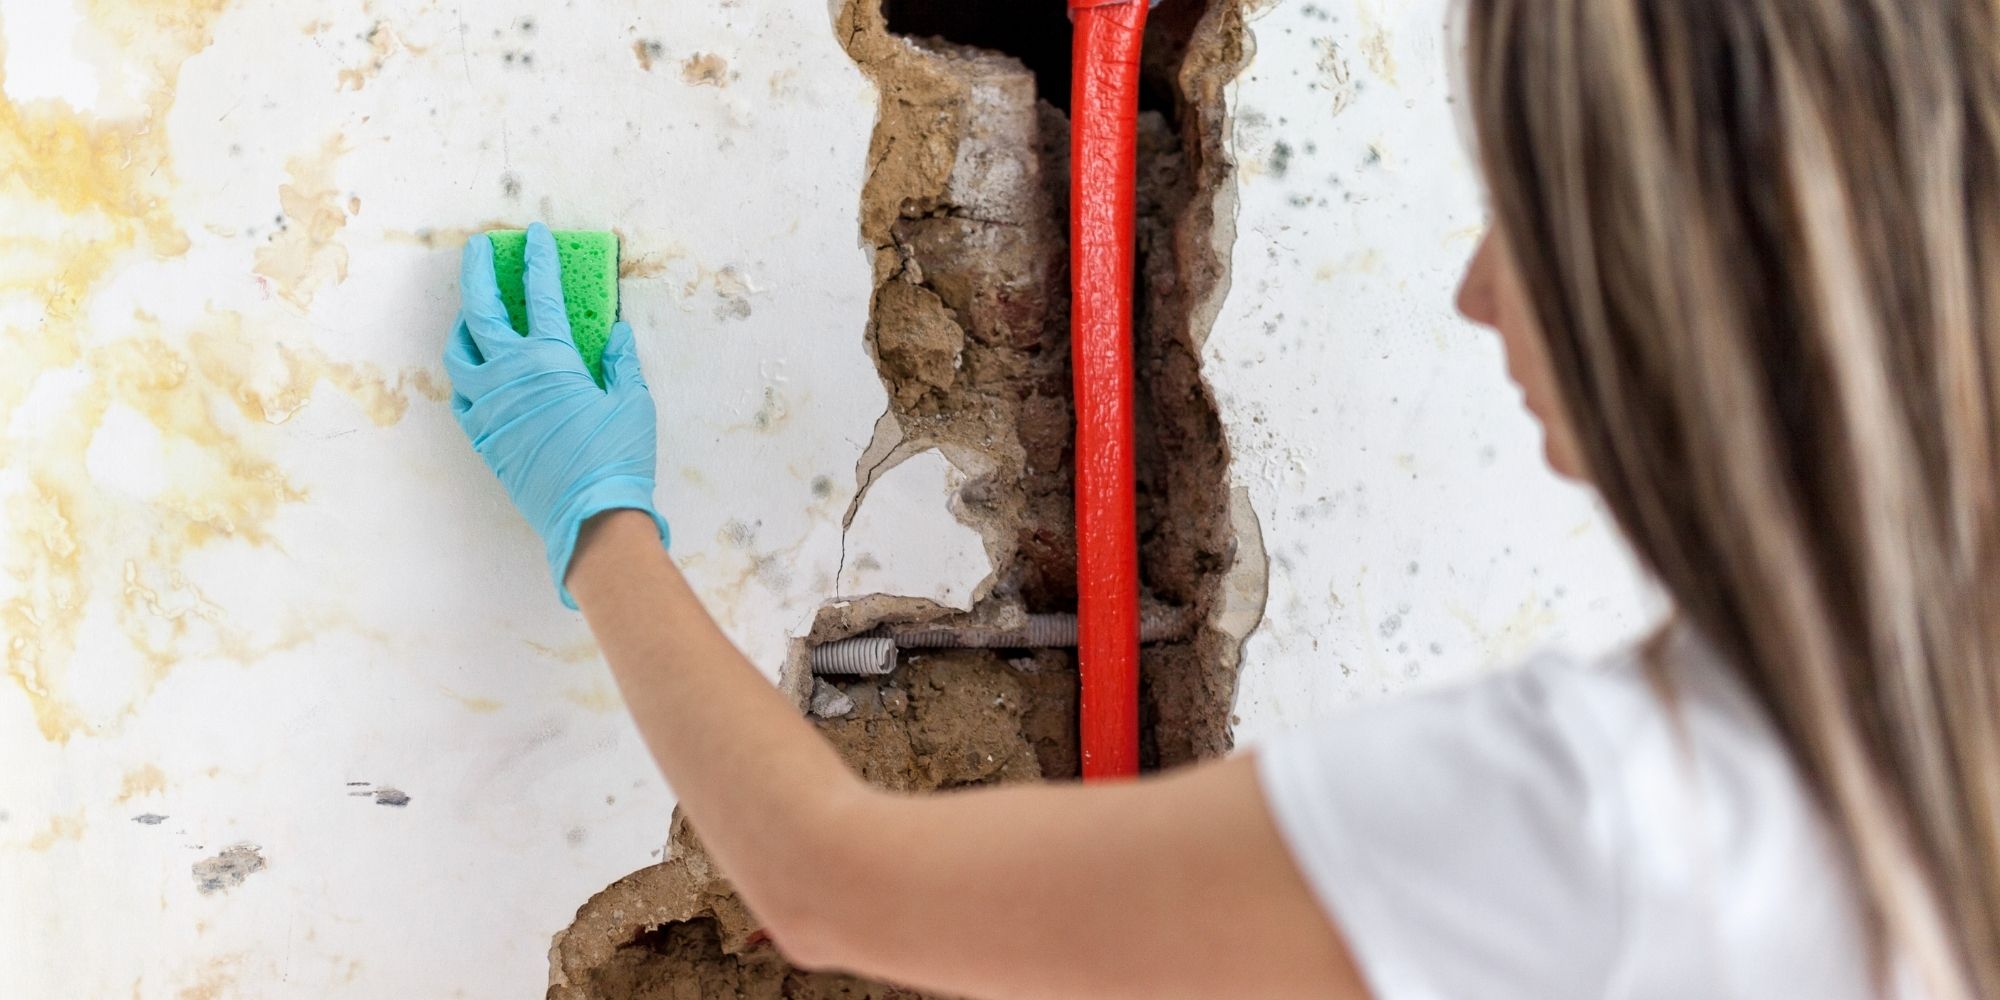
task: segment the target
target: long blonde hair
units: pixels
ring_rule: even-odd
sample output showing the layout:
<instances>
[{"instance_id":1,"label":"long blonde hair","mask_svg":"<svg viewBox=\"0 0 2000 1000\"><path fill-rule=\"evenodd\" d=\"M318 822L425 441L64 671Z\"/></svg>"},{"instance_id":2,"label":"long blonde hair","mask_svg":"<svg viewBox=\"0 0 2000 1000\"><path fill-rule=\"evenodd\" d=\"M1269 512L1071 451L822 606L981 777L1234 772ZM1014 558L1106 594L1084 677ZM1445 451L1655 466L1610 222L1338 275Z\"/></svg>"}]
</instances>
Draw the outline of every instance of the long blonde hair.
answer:
<instances>
[{"instance_id":1,"label":"long blonde hair","mask_svg":"<svg viewBox=\"0 0 2000 1000\"><path fill-rule=\"evenodd\" d=\"M1884 957L1907 961L1938 1000L2000 999L2000 505L2000 7L1992 0L1464 0L1470 115L1495 213L1541 326L1580 453L1624 531L1691 620L1744 676L1776 722L1852 857Z\"/></svg>"}]
</instances>

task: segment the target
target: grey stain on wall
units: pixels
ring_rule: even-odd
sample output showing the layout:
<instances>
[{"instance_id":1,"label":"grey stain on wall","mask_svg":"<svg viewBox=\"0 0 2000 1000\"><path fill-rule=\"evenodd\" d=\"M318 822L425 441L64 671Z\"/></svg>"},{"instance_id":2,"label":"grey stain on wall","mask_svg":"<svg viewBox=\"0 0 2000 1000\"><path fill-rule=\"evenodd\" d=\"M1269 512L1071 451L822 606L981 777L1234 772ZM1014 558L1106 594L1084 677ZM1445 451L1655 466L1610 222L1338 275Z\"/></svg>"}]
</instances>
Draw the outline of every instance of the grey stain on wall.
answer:
<instances>
[{"instance_id":1,"label":"grey stain on wall","mask_svg":"<svg viewBox=\"0 0 2000 1000\"><path fill-rule=\"evenodd\" d=\"M230 889L242 884L249 875L265 869L268 864L256 844L241 843L228 847L214 857L196 862L191 868L198 892L209 894Z\"/></svg>"}]
</instances>

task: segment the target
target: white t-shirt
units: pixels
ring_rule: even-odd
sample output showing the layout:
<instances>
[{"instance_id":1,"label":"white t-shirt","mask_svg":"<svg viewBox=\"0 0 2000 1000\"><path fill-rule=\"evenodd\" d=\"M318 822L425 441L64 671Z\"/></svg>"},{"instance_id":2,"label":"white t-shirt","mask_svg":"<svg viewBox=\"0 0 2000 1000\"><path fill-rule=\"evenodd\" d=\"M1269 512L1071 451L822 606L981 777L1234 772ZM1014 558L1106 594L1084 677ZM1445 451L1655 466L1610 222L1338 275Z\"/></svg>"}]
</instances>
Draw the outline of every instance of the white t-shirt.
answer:
<instances>
[{"instance_id":1,"label":"white t-shirt","mask_svg":"<svg viewBox=\"0 0 2000 1000\"><path fill-rule=\"evenodd\" d=\"M1636 650L1591 667L1552 657L1460 688L1382 705L1267 743L1254 751L1262 786L1281 833L1379 1000L1692 1000L1696 998L1876 1000L1854 881L1771 724L1739 680L1694 639L1675 640L1664 659L1675 706L1660 698Z\"/></svg>"}]
</instances>

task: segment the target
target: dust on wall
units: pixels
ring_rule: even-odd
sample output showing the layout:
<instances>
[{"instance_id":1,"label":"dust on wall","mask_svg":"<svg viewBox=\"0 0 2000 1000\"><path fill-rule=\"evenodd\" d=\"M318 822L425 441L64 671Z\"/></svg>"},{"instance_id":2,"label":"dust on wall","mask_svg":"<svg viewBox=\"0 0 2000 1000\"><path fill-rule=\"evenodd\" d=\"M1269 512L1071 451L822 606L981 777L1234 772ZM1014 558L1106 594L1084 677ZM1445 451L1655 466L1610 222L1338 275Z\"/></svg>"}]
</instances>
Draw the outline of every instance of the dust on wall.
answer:
<instances>
[{"instance_id":1,"label":"dust on wall","mask_svg":"<svg viewBox=\"0 0 2000 1000\"><path fill-rule=\"evenodd\" d=\"M893 595L845 595L825 609L785 681L850 766L876 785L912 792L1077 776L1075 656L1069 651L939 651L909 656L892 676L831 683L805 672L805 646L899 623L1010 625L1027 614L1075 608L1067 251L1068 119L1047 97L1067 86L1035 72L1063 64L1044 50L1016 55L980 46L1011 41L982 34L984 3L964 4L964 30L910 38L880 0L851 0L834 19L839 39L880 91L880 109L860 211L861 235L873 255L874 294L867 338L891 403L861 464L850 523L873 481L902 459L935 448L969 475L957 509L981 533L995 573L983 600L963 615ZM1140 436L1137 444L1142 583L1148 603L1192 610L1202 626L1181 641L1147 646L1142 653L1142 762L1152 769L1227 752L1240 644L1255 623L1263 557L1254 532L1232 515L1221 423L1199 367L1200 347L1226 289L1232 186L1222 89L1248 59L1239 0L1168 0L1148 31L1141 141L1136 352ZM770 946L682 817L675 818L666 861L626 877L588 901L551 949L551 1000L688 995L758 997L918 997L897 987L793 968Z\"/></svg>"}]
</instances>

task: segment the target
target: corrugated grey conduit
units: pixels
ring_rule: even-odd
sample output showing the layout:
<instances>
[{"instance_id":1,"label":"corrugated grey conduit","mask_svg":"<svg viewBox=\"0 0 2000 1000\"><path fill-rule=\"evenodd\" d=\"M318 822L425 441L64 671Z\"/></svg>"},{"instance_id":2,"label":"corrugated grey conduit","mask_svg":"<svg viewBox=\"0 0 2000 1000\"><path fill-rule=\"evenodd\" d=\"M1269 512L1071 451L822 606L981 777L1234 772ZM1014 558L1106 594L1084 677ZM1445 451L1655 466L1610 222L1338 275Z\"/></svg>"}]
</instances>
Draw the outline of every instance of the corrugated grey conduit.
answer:
<instances>
[{"instance_id":1,"label":"corrugated grey conduit","mask_svg":"<svg viewBox=\"0 0 2000 1000\"><path fill-rule=\"evenodd\" d=\"M811 650L811 671L816 675L845 676L881 676L895 671L901 649L985 648L997 649L1074 648L1078 641L1078 620L1075 614L1037 614L1028 616L1026 625L1018 629L919 629L885 635L869 635L823 644ZM1141 614L1141 643L1154 643L1181 640L1192 632L1191 616L1186 611L1149 609Z\"/></svg>"}]
</instances>

